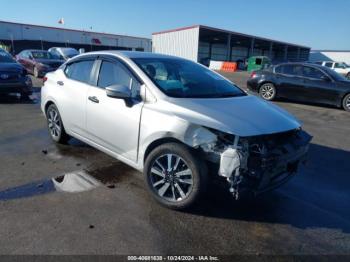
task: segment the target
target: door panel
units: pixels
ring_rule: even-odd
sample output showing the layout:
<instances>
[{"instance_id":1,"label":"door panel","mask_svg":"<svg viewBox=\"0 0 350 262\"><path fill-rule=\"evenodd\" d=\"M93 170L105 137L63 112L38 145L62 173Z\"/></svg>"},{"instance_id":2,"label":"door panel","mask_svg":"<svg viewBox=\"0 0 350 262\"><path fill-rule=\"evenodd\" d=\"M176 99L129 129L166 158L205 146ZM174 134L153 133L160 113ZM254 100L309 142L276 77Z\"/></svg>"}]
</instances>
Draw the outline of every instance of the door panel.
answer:
<instances>
[{"instance_id":1,"label":"door panel","mask_svg":"<svg viewBox=\"0 0 350 262\"><path fill-rule=\"evenodd\" d=\"M93 97L92 101L88 98L86 109L88 138L100 145L132 161L136 162L137 158L137 152L139 133L139 127L141 112L143 104L142 102L136 102L131 106L127 106L126 102L122 99L107 97L105 89L94 87L90 87L88 94L88 97Z\"/></svg>"},{"instance_id":2,"label":"door panel","mask_svg":"<svg viewBox=\"0 0 350 262\"><path fill-rule=\"evenodd\" d=\"M96 82L97 86L89 88L86 110L86 125L89 139L100 145L125 158L134 162L137 162L138 144L140 119L143 103L139 97L139 93L140 83L126 67L121 63L115 60L111 61L104 60L99 62L100 67L97 71L99 75ZM132 96L128 102L122 99L108 97L106 93L105 88L112 85L122 85L130 89Z\"/></svg>"},{"instance_id":3,"label":"door panel","mask_svg":"<svg viewBox=\"0 0 350 262\"><path fill-rule=\"evenodd\" d=\"M325 103L330 104L334 104L338 99L338 93L337 86L335 82L329 80L329 81L322 79L324 77L328 77L323 72L316 68L308 66L304 66L303 71L305 86L306 87L305 94L306 97L309 102Z\"/></svg>"},{"instance_id":4,"label":"door panel","mask_svg":"<svg viewBox=\"0 0 350 262\"><path fill-rule=\"evenodd\" d=\"M86 106L86 101L89 88L89 85L81 82L69 79L66 79L62 82L65 84L61 87L65 90L64 91L65 96L63 101L64 105L61 110L62 117L65 121L65 125L69 125L67 127L71 131L82 136L86 136L86 112L85 114Z\"/></svg>"},{"instance_id":5,"label":"door panel","mask_svg":"<svg viewBox=\"0 0 350 262\"><path fill-rule=\"evenodd\" d=\"M302 67L299 65L282 65L278 67L280 68L276 74L276 79L278 83L278 88L277 92L278 96L279 96L290 99L301 100L305 99L303 95L304 84L304 80L302 76Z\"/></svg>"}]
</instances>

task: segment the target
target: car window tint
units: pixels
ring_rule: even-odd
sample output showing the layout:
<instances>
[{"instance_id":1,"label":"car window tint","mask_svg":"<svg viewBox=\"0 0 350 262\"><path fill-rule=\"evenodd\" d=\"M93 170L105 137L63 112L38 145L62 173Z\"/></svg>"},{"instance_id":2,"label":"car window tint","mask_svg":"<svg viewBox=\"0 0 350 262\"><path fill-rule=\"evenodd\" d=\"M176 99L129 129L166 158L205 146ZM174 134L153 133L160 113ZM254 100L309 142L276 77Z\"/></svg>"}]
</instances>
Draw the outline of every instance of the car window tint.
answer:
<instances>
[{"instance_id":1,"label":"car window tint","mask_svg":"<svg viewBox=\"0 0 350 262\"><path fill-rule=\"evenodd\" d=\"M311 67L304 67L303 73L305 77L311 78L320 79L324 76L324 73L323 73L319 70L315 68Z\"/></svg>"},{"instance_id":2,"label":"car window tint","mask_svg":"<svg viewBox=\"0 0 350 262\"><path fill-rule=\"evenodd\" d=\"M302 76L302 66L300 65L283 65L285 66L280 66L281 68L279 69L280 73L288 75L298 76Z\"/></svg>"},{"instance_id":3,"label":"car window tint","mask_svg":"<svg viewBox=\"0 0 350 262\"><path fill-rule=\"evenodd\" d=\"M326 65L324 66L331 68L332 68L332 64L334 63L328 62L324 64Z\"/></svg>"},{"instance_id":4,"label":"car window tint","mask_svg":"<svg viewBox=\"0 0 350 262\"><path fill-rule=\"evenodd\" d=\"M71 79L86 83L89 83L90 79L90 76L94 61L92 60L88 60L90 61L84 61L76 62L67 66L66 65L65 72L66 76Z\"/></svg>"},{"instance_id":5,"label":"car window tint","mask_svg":"<svg viewBox=\"0 0 350 262\"><path fill-rule=\"evenodd\" d=\"M113 62L103 61L101 65L98 81L98 87L104 88L113 85L123 85L129 87L134 98L139 97L140 91L140 84L136 78L132 76L132 75L126 67L121 64L117 62Z\"/></svg>"}]
</instances>

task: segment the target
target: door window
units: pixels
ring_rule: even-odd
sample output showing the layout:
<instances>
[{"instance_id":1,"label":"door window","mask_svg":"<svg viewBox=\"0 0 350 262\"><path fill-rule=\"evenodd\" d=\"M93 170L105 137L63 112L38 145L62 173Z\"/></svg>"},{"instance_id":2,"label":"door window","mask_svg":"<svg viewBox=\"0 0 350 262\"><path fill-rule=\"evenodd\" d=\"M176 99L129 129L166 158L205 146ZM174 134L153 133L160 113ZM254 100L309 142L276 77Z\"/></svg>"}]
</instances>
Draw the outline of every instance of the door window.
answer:
<instances>
[{"instance_id":1,"label":"door window","mask_svg":"<svg viewBox=\"0 0 350 262\"><path fill-rule=\"evenodd\" d=\"M98 87L105 88L112 85L121 85L129 87L131 89L132 97L134 98L138 98L140 94L140 84L137 79L133 76L127 68L118 62L113 62L103 61L101 65L98 81Z\"/></svg>"},{"instance_id":2,"label":"door window","mask_svg":"<svg viewBox=\"0 0 350 262\"><path fill-rule=\"evenodd\" d=\"M67 65L64 71L67 77L74 80L86 83L88 83L90 82L90 78L91 72L94 62L93 60L89 60L87 61L83 61L77 62Z\"/></svg>"},{"instance_id":3,"label":"door window","mask_svg":"<svg viewBox=\"0 0 350 262\"><path fill-rule=\"evenodd\" d=\"M321 79L324 75L324 73L317 69L312 67L309 67L305 66L303 72L303 73L305 77L310 78Z\"/></svg>"},{"instance_id":4,"label":"door window","mask_svg":"<svg viewBox=\"0 0 350 262\"><path fill-rule=\"evenodd\" d=\"M332 68L333 63L331 62L326 62L325 65L326 67L331 68Z\"/></svg>"},{"instance_id":5,"label":"door window","mask_svg":"<svg viewBox=\"0 0 350 262\"><path fill-rule=\"evenodd\" d=\"M275 70L276 73L286 74L287 75L298 76L302 76L302 66L300 65L285 65L281 66L278 66Z\"/></svg>"}]
</instances>

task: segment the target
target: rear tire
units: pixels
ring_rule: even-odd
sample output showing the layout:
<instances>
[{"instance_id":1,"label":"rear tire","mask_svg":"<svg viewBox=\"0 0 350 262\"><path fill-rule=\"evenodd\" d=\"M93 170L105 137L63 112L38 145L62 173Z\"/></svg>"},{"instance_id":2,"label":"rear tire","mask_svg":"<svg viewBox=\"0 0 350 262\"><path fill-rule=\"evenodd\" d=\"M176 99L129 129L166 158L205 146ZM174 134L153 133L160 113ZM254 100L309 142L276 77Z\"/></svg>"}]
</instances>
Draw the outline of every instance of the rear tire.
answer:
<instances>
[{"instance_id":1,"label":"rear tire","mask_svg":"<svg viewBox=\"0 0 350 262\"><path fill-rule=\"evenodd\" d=\"M259 89L259 93L260 97L264 99L264 100L271 101L275 99L276 97L276 90L275 86L271 83L266 83L262 85L261 85Z\"/></svg>"},{"instance_id":2,"label":"rear tire","mask_svg":"<svg viewBox=\"0 0 350 262\"><path fill-rule=\"evenodd\" d=\"M344 110L350 112L350 93L346 95L343 99L342 105Z\"/></svg>"},{"instance_id":3,"label":"rear tire","mask_svg":"<svg viewBox=\"0 0 350 262\"><path fill-rule=\"evenodd\" d=\"M188 208L198 201L199 199L206 190L208 179L208 175L206 163L192 152L191 149L184 145L177 143L166 143L155 148L148 156L145 162L144 172L145 180L150 192L157 202L169 208L179 210Z\"/></svg>"},{"instance_id":4,"label":"rear tire","mask_svg":"<svg viewBox=\"0 0 350 262\"><path fill-rule=\"evenodd\" d=\"M51 137L56 143L63 144L67 144L67 143L70 138L68 134L65 131L61 117L57 108L55 104L51 104L46 111L47 122L49 133Z\"/></svg>"}]
</instances>

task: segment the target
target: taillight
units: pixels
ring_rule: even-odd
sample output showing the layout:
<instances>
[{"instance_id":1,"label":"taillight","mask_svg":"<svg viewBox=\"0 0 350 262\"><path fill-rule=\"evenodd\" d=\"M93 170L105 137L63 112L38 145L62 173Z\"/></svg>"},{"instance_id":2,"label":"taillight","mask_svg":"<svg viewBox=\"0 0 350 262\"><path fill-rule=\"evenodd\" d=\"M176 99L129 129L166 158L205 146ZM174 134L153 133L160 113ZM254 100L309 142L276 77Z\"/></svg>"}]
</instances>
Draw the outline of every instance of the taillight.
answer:
<instances>
[{"instance_id":1,"label":"taillight","mask_svg":"<svg viewBox=\"0 0 350 262\"><path fill-rule=\"evenodd\" d=\"M44 84L48 79L46 76L44 76L42 80Z\"/></svg>"},{"instance_id":2,"label":"taillight","mask_svg":"<svg viewBox=\"0 0 350 262\"><path fill-rule=\"evenodd\" d=\"M256 72L252 72L250 78L252 78L256 77Z\"/></svg>"}]
</instances>

